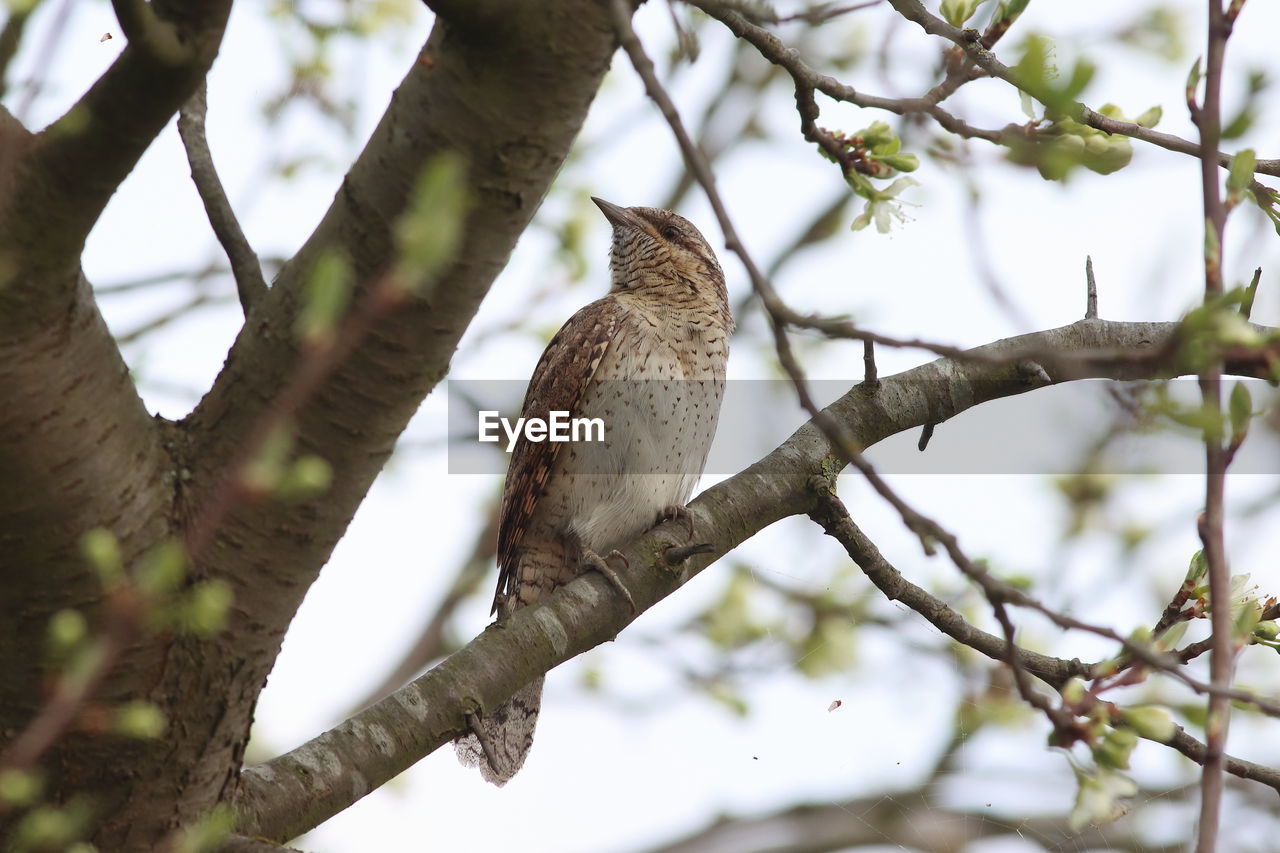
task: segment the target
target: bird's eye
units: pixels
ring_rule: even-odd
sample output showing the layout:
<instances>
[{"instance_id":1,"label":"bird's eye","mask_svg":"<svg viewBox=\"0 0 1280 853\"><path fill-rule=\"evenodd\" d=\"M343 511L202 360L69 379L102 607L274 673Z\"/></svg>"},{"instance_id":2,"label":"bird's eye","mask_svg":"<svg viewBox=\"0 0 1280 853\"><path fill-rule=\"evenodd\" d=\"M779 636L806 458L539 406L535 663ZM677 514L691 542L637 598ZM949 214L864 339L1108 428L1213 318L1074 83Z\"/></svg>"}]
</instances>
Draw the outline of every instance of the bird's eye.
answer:
<instances>
[{"instance_id":1,"label":"bird's eye","mask_svg":"<svg viewBox=\"0 0 1280 853\"><path fill-rule=\"evenodd\" d=\"M661 235L664 239L672 240L676 238L679 233L675 227L671 226L667 226L662 230Z\"/></svg>"}]
</instances>

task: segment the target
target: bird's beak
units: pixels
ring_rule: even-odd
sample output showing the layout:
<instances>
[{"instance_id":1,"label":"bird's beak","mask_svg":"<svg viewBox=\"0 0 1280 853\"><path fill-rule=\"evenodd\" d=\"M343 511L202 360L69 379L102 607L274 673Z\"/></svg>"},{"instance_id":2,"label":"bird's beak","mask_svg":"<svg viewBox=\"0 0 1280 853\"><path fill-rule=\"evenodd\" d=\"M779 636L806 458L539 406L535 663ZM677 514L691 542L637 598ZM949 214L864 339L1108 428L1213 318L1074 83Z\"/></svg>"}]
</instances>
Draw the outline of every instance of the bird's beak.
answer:
<instances>
[{"instance_id":1,"label":"bird's beak","mask_svg":"<svg viewBox=\"0 0 1280 853\"><path fill-rule=\"evenodd\" d=\"M590 199L596 204L610 223L615 227L623 226L641 228L640 220L625 208L596 197Z\"/></svg>"}]
</instances>

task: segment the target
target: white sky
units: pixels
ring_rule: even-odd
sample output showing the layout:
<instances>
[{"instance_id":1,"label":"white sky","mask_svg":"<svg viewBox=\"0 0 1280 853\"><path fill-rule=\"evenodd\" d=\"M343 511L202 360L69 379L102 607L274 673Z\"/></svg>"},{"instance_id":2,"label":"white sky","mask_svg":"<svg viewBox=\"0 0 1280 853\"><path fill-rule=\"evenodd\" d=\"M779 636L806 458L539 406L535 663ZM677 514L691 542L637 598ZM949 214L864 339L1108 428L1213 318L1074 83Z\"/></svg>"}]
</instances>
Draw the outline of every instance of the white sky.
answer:
<instances>
[{"instance_id":1,"label":"white sky","mask_svg":"<svg viewBox=\"0 0 1280 853\"><path fill-rule=\"evenodd\" d=\"M724 562L642 617L617 643L586 656L603 671L609 699L583 694L579 660L551 674L534 752L521 775L500 791L458 765L447 747L297 843L306 850L340 852L385 849L593 853L638 850L701 827L723 813L750 814L805 801L825 802L915 784L942 739L960 684L946 655L904 654L901 634L931 645L936 635L917 618L906 629L862 631L852 671L810 682L784 668L743 686L752 713L741 720L713 701L681 691L669 661L713 665L714 651L686 639L660 652L635 638L660 636L716 599L729 570ZM1084 310L1084 255L1093 255L1106 319L1172 320L1198 299L1200 226L1196 162L1136 143L1133 165L1106 179L1083 172L1064 187L1000 163L998 151L976 142L984 237L994 269L1027 319L1025 327L1001 313L974 270L964 195L953 177L925 158L910 222L889 234L848 233L792 264L776 284L797 310L853 313L878 331L969 345L1074 321ZM449 477L440 452L398 454L377 484L300 611L258 710L255 746L264 755L288 749L338 722L403 651L451 578L481 522L477 503L500 488L497 477ZM338 52L344 89L358 100L357 134L349 141L306 112L295 110L271 139L258 112L286 73L279 36L261 3L238 3L210 84L210 139L216 161L251 242L263 254L290 254L312 229L430 26L424 10L394 37ZM897 477L893 482L911 502L961 534L964 547L1002 571L1044 578L1045 596L1076 613L1126 629L1151 622L1195 549L1194 513L1200 482L1192 476L1134 482L1120 497L1114 517L1164 525L1154 542L1124 558L1105 531L1060 545L1064 509L1043 477ZM98 286L219 259L171 126L121 188L87 245L84 268ZM547 276L550 236L531 229L495 286L454 362L455 377L519 379L531 372L541 345L529 331L547 333L605 288L606 223L599 218L589 236L590 273L579 285ZM719 169L719 184L752 251L766 259L839 190L835 170L799 138L789 86L771 92L765 121L784 141L746 144ZM679 165L670 137L619 54L583 136L612 142L566 170L559 189L584 189L621 204L657 204ZM241 319L233 299L161 330L126 351L151 408L181 417L216 374ZM1066 812L1073 790L1062 758L1044 749L1039 722L999 741L984 737L983 775L957 801L991 803L990 813ZM47 90L27 122L38 127L59 114L124 46L107 3L76 3ZM1188 57L1173 66L1123 50L1107 60L1085 98L1093 107L1114 100L1130 115L1163 104L1162 130L1193 136L1181 99ZM823 587L843 556L811 523L793 519L762 533L734 554L755 572ZM948 564L927 558L865 487L846 476L841 492L869 536L915 581L953 592L964 588ZM1280 325L1279 241L1252 211L1232 217L1226 251L1229 283L1241 282L1258 263L1266 272L1253 319ZM1058 35L1061 64L1117 23L1116 3L1032 4L1017 33L1040 29ZM888 82L866 64L845 78L868 93L916 94L928 87L938 45L901 21L891 32L897 64ZM1280 6L1258 0L1248 5L1229 49L1228 104L1235 103L1241 68L1260 66L1280 76L1272 42L1280 27ZM1265 591L1280 592L1273 514L1231 523L1232 570L1251 573ZM708 28L701 58L674 89L682 108L693 115L720 78L727 34ZM983 127L1023 121L1015 96L980 82L953 99L949 107ZM124 333L189 295L176 287L103 300L111 328ZM811 376L858 381L861 349L845 343L808 355ZM1106 649L1087 637L1064 638L1027 616L1027 636L1044 648L1088 660ZM1261 761L1280 762L1275 729L1236 727L1231 750ZM766 349L743 340L731 360L730 378L776 376ZM273 147L312 161L291 184L266 179L262 158ZM665 4L652 1L636 17L641 35L655 45L667 45L671 29ZM428 441L444 432L443 393L427 402L405 437ZM1185 766L1144 745L1138 777L1168 785ZM853 130L886 116L824 103L823 124ZM1246 139L1265 157L1280 156L1280 113ZM1230 483L1232 506L1275 489L1274 479L1248 476ZM878 10L854 16L872 49L884 39L888 15ZM718 242L706 203L695 192L681 211ZM882 375L928 360L922 353L880 351ZM16 67L23 74L53 20L39 16ZM1243 676L1275 679L1280 668L1252 649ZM539 215L550 224L576 201L559 191ZM737 261L721 253L735 299L748 287ZM486 622L487 601L475 601L462 619L477 634ZM1191 56L1200 50L1200 3L1189 7ZM476 338L516 319L522 332ZM222 297L234 294L226 279L211 282ZM529 313L531 293L551 290ZM997 53L1011 60L1013 37ZM1000 851L1042 849L1027 842Z\"/></svg>"}]
</instances>

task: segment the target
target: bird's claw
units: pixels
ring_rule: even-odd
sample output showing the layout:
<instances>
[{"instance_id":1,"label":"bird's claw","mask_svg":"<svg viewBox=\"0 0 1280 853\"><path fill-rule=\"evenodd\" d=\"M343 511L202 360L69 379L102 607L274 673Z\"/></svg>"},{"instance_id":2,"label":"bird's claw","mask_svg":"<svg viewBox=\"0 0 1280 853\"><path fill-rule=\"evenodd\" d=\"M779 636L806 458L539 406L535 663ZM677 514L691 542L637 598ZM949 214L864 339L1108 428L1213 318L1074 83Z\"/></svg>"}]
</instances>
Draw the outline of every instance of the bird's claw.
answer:
<instances>
[{"instance_id":1,"label":"bird's claw","mask_svg":"<svg viewBox=\"0 0 1280 853\"><path fill-rule=\"evenodd\" d=\"M692 540L694 532L694 522L692 513L686 506L674 504L664 508L659 514L655 526L671 521L681 520L685 522L687 530L686 543Z\"/></svg>"},{"instance_id":2,"label":"bird's claw","mask_svg":"<svg viewBox=\"0 0 1280 853\"><path fill-rule=\"evenodd\" d=\"M583 563L585 568L599 572L617 590L626 601L633 616L638 612L634 599L616 572L608 565L607 561L613 559L620 559L624 566L629 568L629 559L616 548L603 557L588 549L583 552Z\"/></svg>"}]
</instances>

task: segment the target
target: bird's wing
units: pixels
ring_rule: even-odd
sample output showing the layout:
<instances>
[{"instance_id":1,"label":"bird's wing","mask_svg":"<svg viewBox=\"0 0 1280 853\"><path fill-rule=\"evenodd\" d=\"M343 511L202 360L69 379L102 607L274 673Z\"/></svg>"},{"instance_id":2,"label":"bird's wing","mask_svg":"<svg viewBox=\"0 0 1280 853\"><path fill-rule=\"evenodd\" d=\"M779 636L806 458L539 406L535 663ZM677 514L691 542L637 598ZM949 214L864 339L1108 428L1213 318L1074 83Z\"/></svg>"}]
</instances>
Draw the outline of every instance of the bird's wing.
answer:
<instances>
[{"instance_id":1,"label":"bird's wing","mask_svg":"<svg viewBox=\"0 0 1280 853\"><path fill-rule=\"evenodd\" d=\"M531 379L521 410L521 417L547 419L551 411L568 411L573 418L579 412L582 398L619 328L623 310L614 298L605 297L584 307L571 317L553 338L542 355ZM519 548L538 503L544 493L562 443L549 441L529 442L522 433L513 451L505 484L500 518L497 550L499 574L493 609L496 614L503 598L516 592L516 569Z\"/></svg>"}]
</instances>

